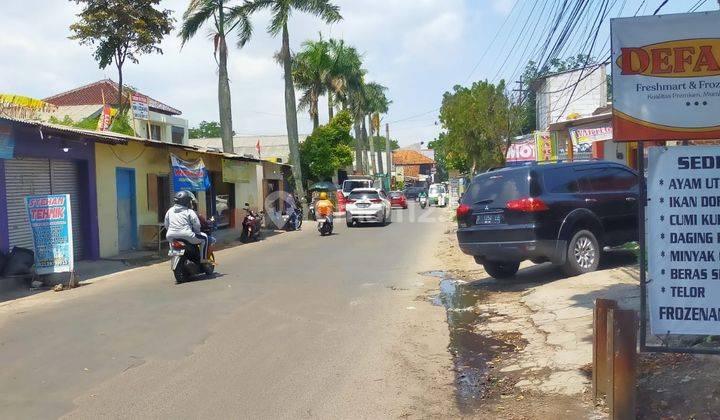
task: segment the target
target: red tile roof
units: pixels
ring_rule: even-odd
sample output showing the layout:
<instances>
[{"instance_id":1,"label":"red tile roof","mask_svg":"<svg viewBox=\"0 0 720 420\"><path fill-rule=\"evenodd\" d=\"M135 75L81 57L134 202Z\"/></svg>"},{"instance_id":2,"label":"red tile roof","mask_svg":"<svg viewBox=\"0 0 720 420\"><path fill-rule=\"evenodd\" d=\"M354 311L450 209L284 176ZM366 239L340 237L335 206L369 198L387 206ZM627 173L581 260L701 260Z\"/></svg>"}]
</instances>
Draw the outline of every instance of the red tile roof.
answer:
<instances>
[{"instance_id":1,"label":"red tile roof","mask_svg":"<svg viewBox=\"0 0 720 420\"><path fill-rule=\"evenodd\" d=\"M76 88L44 99L47 102L57 106L92 105L102 105L104 93L106 103L112 104L116 101L118 84L108 78L97 82ZM172 115L180 115L181 111L178 110L141 93L135 92L139 95L147 97L150 109L160 113Z\"/></svg>"},{"instance_id":2,"label":"red tile roof","mask_svg":"<svg viewBox=\"0 0 720 420\"><path fill-rule=\"evenodd\" d=\"M430 164L434 164L435 161L427 157L421 153L415 150L407 149L400 149L393 151L393 164L398 165L411 165Z\"/></svg>"}]
</instances>

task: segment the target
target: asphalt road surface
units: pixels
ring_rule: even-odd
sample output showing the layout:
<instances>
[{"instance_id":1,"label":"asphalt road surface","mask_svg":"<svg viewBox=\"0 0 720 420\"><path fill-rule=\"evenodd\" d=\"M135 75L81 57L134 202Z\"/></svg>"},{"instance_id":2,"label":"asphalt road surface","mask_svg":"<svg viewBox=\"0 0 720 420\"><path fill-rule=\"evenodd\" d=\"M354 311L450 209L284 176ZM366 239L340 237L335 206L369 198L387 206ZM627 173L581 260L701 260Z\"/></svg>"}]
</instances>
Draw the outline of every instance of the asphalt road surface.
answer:
<instances>
[{"instance_id":1,"label":"asphalt road surface","mask_svg":"<svg viewBox=\"0 0 720 420\"><path fill-rule=\"evenodd\" d=\"M130 270L77 289L60 293L49 292L0 306L0 418L169 418L221 418L376 417L403 414L397 407L410 391L425 393L409 376L397 371L396 349L402 348L400 327L415 307L407 305L422 287L420 272L436 268L433 257L437 240L447 227L448 211L437 209L421 211L413 207L409 210L394 210L394 224L347 229L343 219L338 219L334 236L320 237L311 221L301 231L276 235L261 242L228 249L218 253L217 277L175 286L166 263ZM438 335L440 356L448 338ZM443 310L438 309L437 318L443 320Z\"/></svg>"}]
</instances>

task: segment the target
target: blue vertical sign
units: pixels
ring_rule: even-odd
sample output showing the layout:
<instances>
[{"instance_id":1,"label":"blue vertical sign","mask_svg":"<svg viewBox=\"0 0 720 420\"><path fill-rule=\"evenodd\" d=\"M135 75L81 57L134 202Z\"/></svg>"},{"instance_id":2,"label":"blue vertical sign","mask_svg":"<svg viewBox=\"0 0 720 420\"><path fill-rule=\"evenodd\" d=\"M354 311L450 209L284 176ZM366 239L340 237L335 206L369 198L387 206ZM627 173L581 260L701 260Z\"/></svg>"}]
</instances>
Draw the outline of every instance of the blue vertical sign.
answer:
<instances>
[{"instance_id":1,"label":"blue vertical sign","mask_svg":"<svg viewBox=\"0 0 720 420\"><path fill-rule=\"evenodd\" d=\"M25 197L25 202L34 242L35 254L35 267L38 275L66 272L72 272L74 263L71 208L70 203L70 197L67 193L59 195L41 195Z\"/></svg>"}]
</instances>

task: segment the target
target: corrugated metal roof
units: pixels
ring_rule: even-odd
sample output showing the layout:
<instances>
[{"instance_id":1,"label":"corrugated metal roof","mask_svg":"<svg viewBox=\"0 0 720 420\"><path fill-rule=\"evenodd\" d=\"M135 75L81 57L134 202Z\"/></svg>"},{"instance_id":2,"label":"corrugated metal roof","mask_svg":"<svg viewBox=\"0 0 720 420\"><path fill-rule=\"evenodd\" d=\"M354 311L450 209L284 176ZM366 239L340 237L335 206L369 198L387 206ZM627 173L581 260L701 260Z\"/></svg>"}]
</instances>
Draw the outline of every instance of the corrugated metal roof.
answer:
<instances>
[{"instance_id":1,"label":"corrugated metal roof","mask_svg":"<svg viewBox=\"0 0 720 420\"><path fill-rule=\"evenodd\" d=\"M246 155L257 156L257 152L256 145L259 140L261 148L260 155L264 158L279 158L286 162L289 160L290 151L288 143L288 137L285 135L260 135L256 136L250 135L235 135L233 139L234 152L239 155ZM197 146L213 149L222 150L222 142L221 138L204 138L200 139L189 139L190 143ZM309 135L300 134L299 141L301 144Z\"/></svg>"},{"instance_id":2,"label":"corrugated metal roof","mask_svg":"<svg viewBox=\"0 0 720 420\"><path fill-rule=\"evenodd\" d=\"M83 129L33 120L28 120L13 118L5 116L0 116L0 122L7 122L40 129L43 134L49 135L54 133L67 135L71 137L80 137L104 143L115 144L124 144L134 137L112 132L102 132Z\"/></svg>"},{"instance_id":3,"label":"corrugated metal roof","mask_svg":"<svg viewBox=\"0 0 720 420\"><path fill-rule=\"evenodd\" d=\"M228 159L258 162L263 162L263 160L251 158L236 154L225 153L200 147L183 145L142 138L108 131L102 132L71 127L39 121L18 119L4 116L0 116L0 122L6 121L10 123L14 123L29 127L41 129L44 135L66 135L70 137L77 137L82 139L93 140L101 143L114 144L126 144L130 141L140 142L151 146L172 148L186 150L206 154L218 156Z\"/></svg>"}]
</instances>

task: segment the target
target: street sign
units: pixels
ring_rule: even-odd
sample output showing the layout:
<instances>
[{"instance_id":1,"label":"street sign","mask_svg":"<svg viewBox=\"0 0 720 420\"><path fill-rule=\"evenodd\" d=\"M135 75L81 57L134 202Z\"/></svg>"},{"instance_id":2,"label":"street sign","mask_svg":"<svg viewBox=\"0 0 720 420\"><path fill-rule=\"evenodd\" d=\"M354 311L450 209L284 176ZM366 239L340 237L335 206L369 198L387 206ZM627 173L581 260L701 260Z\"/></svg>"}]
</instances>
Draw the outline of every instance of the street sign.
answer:
<instances>
[{"instance_id":1,"label":"street sign","mask_svg":"<svg viewBox=\"0 0 720 420\"><path fill-rule=\"evenodd\" d=\"M648 274L647 292L649 307L651 332L657 335L678 334L720 334L720 146L678 146L674 147L654 147L649 149L649 169L647 183L647 193L648 203L645 223L647 248Z\"/></svg>"},{"instance_id":2,"label":"street sign","mask_svg":"<svg viewBox=\"0 0 720 420\"><path fill-rule=\"evenodd\" d=\"M136 119L149 120L149 109L148 98L142 95L136 93L131 94L131 105L133 113L133 117Z\"/></svg>"},{"instance_id":3,"label":"street sign","mask_svg":"<svg viewBox=\"0 0 720 420\"><path fill-rule=\"evenodd\" d=\"M613 114L613 136L615 141L709 139L720 139L720 24L720 12L695 13L611 19Z\"/></svg>"}]
</instances>

